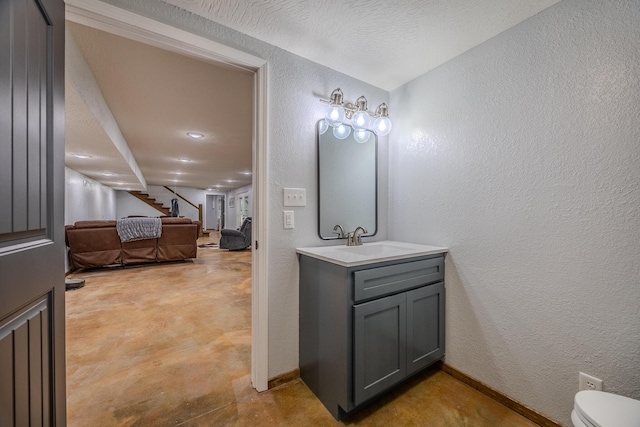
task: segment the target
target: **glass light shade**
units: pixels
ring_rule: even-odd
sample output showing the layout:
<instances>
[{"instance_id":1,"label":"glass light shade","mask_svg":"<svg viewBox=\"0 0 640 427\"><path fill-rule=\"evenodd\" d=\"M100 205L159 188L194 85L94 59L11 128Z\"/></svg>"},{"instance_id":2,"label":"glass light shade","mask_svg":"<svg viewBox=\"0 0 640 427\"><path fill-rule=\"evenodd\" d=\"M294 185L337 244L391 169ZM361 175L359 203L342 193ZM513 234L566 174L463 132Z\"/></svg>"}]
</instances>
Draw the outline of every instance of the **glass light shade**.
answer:
<instances>
[{"instance_id":1,"label":"glass light shade","mask_svg":"<svg viewBox=\"0 0 640 427\"><path fill-rule=\"evenodd\" d=\"M373 124L373 129L377 135L381 136L385 136L389 134L392 126L391 120L385 116L381 116L376 119Z\"/></svg>"},{"instance_id":2,"label":"glass light shade","mask_svg":"<svg viewBox=\"0 0 640 427\"><path fill-rule=\"evenodd\" d=\"M356 129L366 129L369 127L371 119L370 118L369 114L365 111L358 111L353 115L352 120L352 124L355 130Z\"/></svg>"},{"instance_id":3,"label":"glass light shade","mask_svg":"<svg viewBox=\"0 0 640 427\"><path fill-rule=\"evenodd\" d=\"M369 130L363 129L358 129L354 131L354 138L356 142L361 143L365 143L369 140L371 136L371 132Z\"/></svg>"},{"instance_id":4,"label":"glass light shade","mask_svg":"<svg viewBox=\"0 0 640 427\"><path fill-rule=\"evenodd\" d=\"M336 138L341 140L345 139L350 135L351 131L351 127L343 124L338 125L333 128L333 133Z\"/></svg>"},{"instance_id":5,"label":"glass light shade","mask_svg":"<svg viewBox=\"0 0 640 427\"><path fill-rule=\"evenodd\" d=\"M326 120L320 120L319 125L319 133L322 134L326 133L329 127L329 125Z\"/></svg>"},{"instance_id":6,"label":"glass light shade","mask_svg":"<svg viewBox=\"0 0 640 427\"><path fill-rule=\"evenodd\" d=\"M330 104L327 108L325 116L325 120L327 121L329 125L334 126L338 126L344 121L345 117L345 112L344 108L340 105L334 104Z\"/></svg>"}]
</instances>

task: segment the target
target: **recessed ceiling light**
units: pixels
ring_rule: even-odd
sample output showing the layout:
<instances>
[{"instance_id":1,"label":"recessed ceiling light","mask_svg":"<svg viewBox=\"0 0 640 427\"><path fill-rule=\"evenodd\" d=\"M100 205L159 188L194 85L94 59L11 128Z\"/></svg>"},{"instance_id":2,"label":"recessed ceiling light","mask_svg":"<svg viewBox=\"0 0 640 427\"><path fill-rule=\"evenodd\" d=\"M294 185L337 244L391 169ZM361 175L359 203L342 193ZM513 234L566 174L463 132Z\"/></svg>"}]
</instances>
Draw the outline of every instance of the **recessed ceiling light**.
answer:
<instances>
[{"instance_id":1,"label":"recessed ceiling light","mask_svg":"<svg viewBox=\"0 0 640 427\"><path fill-rule=\"evenodd\" d=\"M87 159L92 157L93 156L82 154L72 154L72 156L73 156L80 159Z\"/></svg>"},{"instance_id":2,"label":"recessed ceiling light","mask_svg":"<svg viewBox=\"0 0 640 427\"><path fill-rule=\"evenodd\" d=\"M239 172L243 175L252 175L252 172L250 171L242 171L244 172Z\"/></svg>"},{"instance_id":3,"label":"recessed ceiling light","mask_svg":"<svg viewBox=\"0 0 640 427\"><path fill-rule=\"evenodd\" d=\"M181 158L177 160L181 161L179 162L188 163L192 161L189 159Z\"/></svg>"},{"instance_id":4,"label":"recessed ceiling light","mask_svg":"<svg viewBox=\"0 0 640 427\"><path fill-rule=\"evenodd\" d=\"M200 139L204 137L205 136L201 133L197 132L187 132L187 135L192 138L195 139Z\"/></svg>"},{"instance_id":5,"label":"recessed ceiling light","mask_svg":"<svg viewBox=\"0 0 640 427\"><path fill-rule=\"evenodd\" d=\"M101 174L104 176L114 176L115 174L109 172L105 172Z\"/></svg>"}]
</instances>

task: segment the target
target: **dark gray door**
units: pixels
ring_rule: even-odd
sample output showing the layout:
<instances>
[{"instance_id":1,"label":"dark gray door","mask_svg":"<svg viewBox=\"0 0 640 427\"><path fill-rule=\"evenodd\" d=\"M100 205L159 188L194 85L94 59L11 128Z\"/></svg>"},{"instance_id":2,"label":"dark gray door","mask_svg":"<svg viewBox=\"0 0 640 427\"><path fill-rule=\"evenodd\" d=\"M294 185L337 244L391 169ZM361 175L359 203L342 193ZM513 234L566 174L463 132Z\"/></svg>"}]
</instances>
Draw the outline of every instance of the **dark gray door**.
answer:
<instances>
[{"instance_id":1,"label":"dark gray door","mask_svg":"<svg viewBox=\"0 0 640 427\"><path fill-rule=\"evenodd\" d=\"M63 227L64 191L64 4L62 0L0 0L0 426L34 426L65 425L64 304L64 231Z\"/></svg>"},{"instance_id":2,"label":"dark gray door","mask_svg":"<svg viewBox=\"0 0 640 427\"><path fill-rule=\"evenodd\" d=\"M354 404L358 405L380 393L405 378L406 374L406 293L402 293L354 306Z\"/></svg>"},{"instance_id":3,"label":"dark gray door","mask_svg":"<svg viewBox=\"0 0 640 427\"><path fill-rule=\"evenodd\" d=\"M407 292L407 375L414 373L440 359L444 356L445 338L444 318L445 314L445 292L443 282L426 286Z\"/></svg>"}]
</instances>

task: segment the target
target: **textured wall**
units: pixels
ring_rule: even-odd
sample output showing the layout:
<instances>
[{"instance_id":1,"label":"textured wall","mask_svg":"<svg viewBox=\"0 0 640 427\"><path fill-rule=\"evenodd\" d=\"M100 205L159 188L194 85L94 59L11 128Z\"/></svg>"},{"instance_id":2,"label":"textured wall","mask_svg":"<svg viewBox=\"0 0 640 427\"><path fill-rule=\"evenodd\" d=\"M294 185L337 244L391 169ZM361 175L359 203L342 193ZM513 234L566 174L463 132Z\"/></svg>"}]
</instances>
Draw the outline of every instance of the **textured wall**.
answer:
<instances>
[{"instance_id":1,"label":"textured wall","mask_svg":"<svg viewBox=\"0 0 640 427\"><path fill-rule=\"evenodd\" d=\"M603 379L605 390L640 399L640 5L636 0L565 0L391 93L396 119L390 141L390 232L392 239L446 246L451 250L447 260L447 363L537 410L570 425L569 416L578 384L579 370Z\"/></svg>"},{"instance_id":2,"label":"textured wall","mask_svg":"<svg viewBox=\"0 0 640 427\"><path fill-rule=\"evenodd\" d=\"M69 168L65 168L65 225L73 225L76 221L98 219L112 220L116 219L116 198L114 190ZM65 256L65 271L69 271L68 259Z\"/></svg>"},{"instance_id":3,"label":"textured wall","mask_svg":"<svg viewBox=\"0 0 640 427\"><path fill-rule=\"evenodd\" d=\"M65 168L65 224L74 224L76 221L97 219L116 220L116 204L115 191L108 187L69 168Z\"/></svg>"},{"instance_id":4,"label":"textured wall","mask_svg":"<svg viewBox=\"0 0 640 427\"><path fill-rule=\"evenodd\" d=\"M268 74L269 110L268 114L269 220L267 224L270 242L266 242L268 253L269 301L269 378L298 368L298 265L294 248L324 244L317 236L317 213L315 123L322 116L323 106L317 99L328 96L335 87L341 87L345 95L345 100L353 102L359 95L365 95L372 106L388 101L388 93L352 78L200 17L166 4L141 0L109 0L105 2L243 50L268 61ZM283 230L283 187L307 188L307 207L295 207L295 230ZM386 235L387 213L387 143L381 137L380 146L380 195L379 204L381 224L377 239L384 239Z\"/></svg>"}]
</instances>

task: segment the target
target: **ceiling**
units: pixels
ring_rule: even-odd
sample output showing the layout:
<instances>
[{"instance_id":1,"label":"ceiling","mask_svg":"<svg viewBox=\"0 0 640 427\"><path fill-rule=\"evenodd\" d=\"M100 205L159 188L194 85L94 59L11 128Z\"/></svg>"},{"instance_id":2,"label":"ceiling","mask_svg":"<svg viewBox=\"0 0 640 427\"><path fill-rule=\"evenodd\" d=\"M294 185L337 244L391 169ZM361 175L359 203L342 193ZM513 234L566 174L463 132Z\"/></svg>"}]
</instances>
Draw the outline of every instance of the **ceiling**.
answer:
<instances>
[{"instance_id":1,"label":"ceiling","mask_svg":"<svg viewBox=\"0 0 640 427\"><path fill-rule=\"evenodd\" d=\"M253 73L236 68L204 62L71 22L67 22L66 123L65 162L68 167L113 188L142 190L147 185L181 186L224 191L251 183L252 155L252 119ZM192 131L201 133L203 137L196 140L186 134Z\"/></svg>"},{"instance_id":2,"label":"ceiling","mask_svg":"<svg viewBox=\"0 0 640 427\"><path fill-rule=\"evenodd\" d=\"M206 18L386 90L392 90L459 55L558 2L558 0L296 0L162 0L165 2Z\"/></svg>"},{"instance_id":3,"label":"ceiling","mask_svg":"<svg viewBox=\"0 0 640 427\"><path fill-rule=\"evenodd\" d=\"M251 183L253 76L251 72L184 56L71 22L67 22L66 95L66 166L116 189L143 189L148 185L181 186L225 191ZM386 90L391 90L440 65L554 4L560 0L371 0L162 0L166 2ZM186 135L190 131L199 132L205 136L197 141Z\"/></svg>"}]
</instances>

